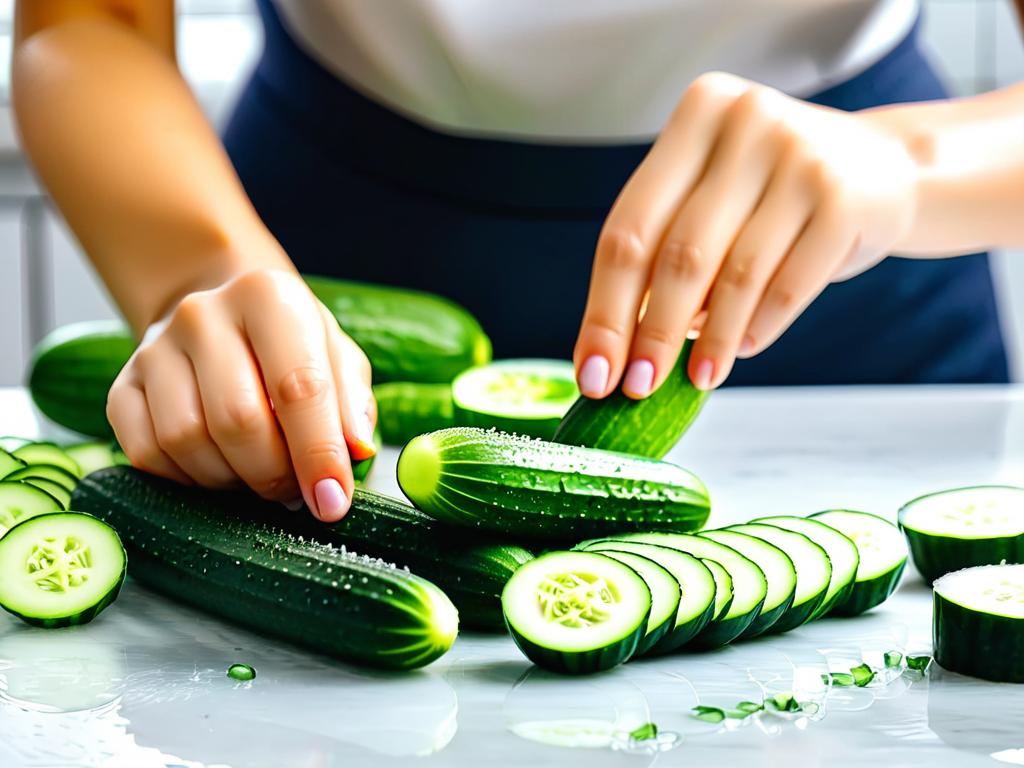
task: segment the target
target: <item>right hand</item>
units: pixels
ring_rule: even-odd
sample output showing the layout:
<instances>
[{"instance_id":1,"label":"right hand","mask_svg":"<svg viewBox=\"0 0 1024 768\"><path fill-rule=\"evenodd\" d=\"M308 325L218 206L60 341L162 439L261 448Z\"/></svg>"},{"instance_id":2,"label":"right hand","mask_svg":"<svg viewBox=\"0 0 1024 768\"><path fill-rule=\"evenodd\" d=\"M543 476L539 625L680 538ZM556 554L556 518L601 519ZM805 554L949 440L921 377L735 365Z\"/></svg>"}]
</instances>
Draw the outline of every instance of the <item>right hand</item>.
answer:
<instances>
[{"instance_id":1,"label":"right hand","mask_svg":"<svg viewBox=\"0 0 1024 768\"><path fill-rule=\"evenodd\" d=\"M136 467L178 481L213 488L229 488L245 484L264 497L297 509L303 499L317 517L326 522L338 521L348 509L354 488L350 459L362 459L374 454L373 437L376 409L372 395L369 362L357 345L340 330L334 317L319 302L296 273L280 270L262 269L242 274L217 288L189 293L164 318L150 327L140 345L113 384L108 397L107 416L126 455Z\"/></svg>"}]
</instances>

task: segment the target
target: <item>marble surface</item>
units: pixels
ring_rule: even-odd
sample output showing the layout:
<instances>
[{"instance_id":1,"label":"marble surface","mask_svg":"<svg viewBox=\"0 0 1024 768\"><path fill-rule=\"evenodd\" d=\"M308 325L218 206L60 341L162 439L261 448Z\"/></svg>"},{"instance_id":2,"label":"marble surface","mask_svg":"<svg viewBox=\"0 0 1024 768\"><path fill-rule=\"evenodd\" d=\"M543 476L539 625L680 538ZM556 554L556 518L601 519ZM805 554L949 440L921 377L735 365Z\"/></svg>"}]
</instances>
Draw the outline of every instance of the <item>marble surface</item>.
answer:
<instances>
[{"instance_id":1,"label":"marble surface","mask_svg":"<svg viewBox=\"0 0 1024 768\"><path fill-rule=\"evenodd\" d=\"M171 603L129 582L117 603L90 626L50 632L29 629L0 615L0 767L50 766L326 768L337 766L739 766L941 766L1024 765L1024 687L981 682L933 668L925 675L893 672L867 688L828 688L820 682L823 671L843 671L863 660L878 667L888 649L913 653L930 651L930 591L911 568L894 598L863 618L824 620L781 636L742 643L716 652L631 663L610 673L583 679L560 679L530 667L507 638L463 635L449 654L423 671L399 676L369 672L301 652ZM927 490L993 481L1024 483L1024 388L972 387L735 390L718 393L672 458L700 473L713 492L715 525L776 513L807 513L835 505L893 516L900 503ZM769 716L715 725L693 719L695 704L729 706L783 690L819 706L816 715L788 718ZM45 434L21 392L0 390L0 434ZM374 471L371 485L393 492L395 451L388 450ZM235 661L252 664L259 672L252 683L234 682L224 672ZM629 742L626 733L650 721L662 732L654 743Z\"/></svg>"}]
</instances>

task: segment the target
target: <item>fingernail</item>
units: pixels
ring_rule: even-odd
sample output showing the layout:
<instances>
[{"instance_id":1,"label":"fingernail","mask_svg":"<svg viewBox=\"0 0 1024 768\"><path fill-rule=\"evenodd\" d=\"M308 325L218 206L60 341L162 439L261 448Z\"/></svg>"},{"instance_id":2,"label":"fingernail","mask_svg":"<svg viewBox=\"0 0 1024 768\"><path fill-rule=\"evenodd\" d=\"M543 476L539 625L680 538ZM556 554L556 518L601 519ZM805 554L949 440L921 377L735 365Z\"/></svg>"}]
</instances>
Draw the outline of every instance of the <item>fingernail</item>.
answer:
<instances>
[{"instance_id":1,"label":"fingernail","mask_svg":"<svg viewBox=\"0 0 1024 768\"><path fill-rule=\"evenodd\" d=\"M753 353L755 346L754 339L748 335L743 338L738 351L741 356L749 355Z\"/></svg>"},{"instance_id":2,"label":"fingernail","mask_svg":"<svg viewBox=\"0 0 1024 768\"><path fill-rule=\"evenodd\" d=\"M601 396L607 387L610 367L607 359L599 355L595 355L586 359L579 372L579 385L581 393L590 397Z\"/></svg>"},{"instance_id":3,"label":"fingernail","mask_svg":"<svg viewBox=\"0 0 1024 768\"><path fill-rule=\"evenodd\" d=\"M367 451L371 454L375 452L375 448L373 434L373 429L368 415L362 413L356 419L356 436L358 440Z\"/></svg>"},{"instance_id":4,"label":"fingernail","mask_svg":"<svg viewBox=\"0 0 1024 768\"><path fill-rule=\"evenodd\" d=\"M316 513L318 518L326 522L332 522L340 518L346 512L348 499L341 486L335 478L325 478L320 480L314 485L314 492L317 506Z\"/></svg>"},{"instance_id":5,"label":"fingernail","mask_svg":"<svg viewBox=\"0 0 1024 768\"><path fill-rule=\"evenodd\" d=\"M709 389L714 370L714 366L712 360L704 359L699 362L694 373L693 384L699 389L704 390Z\"/></svg>"},{"instance_id":6,"label":"fingernail","mask_svg":"<svg viewBox=\"0 0 1024 768\"><path fill-rule=\"evenodd\" d=\"M283 506L290 511L297 511L301 509L304 505L304 501L300 498L286 502L283 502Z\"/></svg>"},{"instance_id":7,"label":"fingernail","mask_svg":"<svg viewBox=\"0 0 1024 768\"><path fill-rule=\"evenodd\" d=\"M653 386L654 366L649 360L633 360L628 369L623 384L623 391L634 396L643 398L649 395Z\"/></svg>"}]
</instances>

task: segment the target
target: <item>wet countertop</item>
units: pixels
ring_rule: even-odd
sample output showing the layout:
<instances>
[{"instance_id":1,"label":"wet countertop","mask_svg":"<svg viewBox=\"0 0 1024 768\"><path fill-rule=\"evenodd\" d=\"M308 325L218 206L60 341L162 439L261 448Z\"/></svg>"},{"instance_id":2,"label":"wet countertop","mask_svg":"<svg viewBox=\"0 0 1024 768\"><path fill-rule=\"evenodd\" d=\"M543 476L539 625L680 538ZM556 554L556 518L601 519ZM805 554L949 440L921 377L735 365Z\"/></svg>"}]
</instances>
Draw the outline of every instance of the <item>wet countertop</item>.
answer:
<instances>
[{"instance_id":1,"label":"wet countertop","mask_svg":"<svg viewBox=\"0 0 1024 768\"><path fill-rule=\"evenodd\" d=\"M865 617L823 620L781 636L749 641L715 652L634 662L609 673L582 679L559 678L531 667L507 638L463 634L448 655L419 673L385 674L350 667L253 634L166 600L128 581L119 600L90 626L56 631L33 630L0 615L0 766L147 768L151 766L314 768L341 766L722 766L941 766L1024 765L1024 685L998 685L947 673L933 665L927 674L889 670L866 688L830 688L821 683L821 673L847 670L862 661L880 668L884 652L930 653L931 591L910 567L895 597ZM929 490L988 482L1024 483L1024 388L1006 387L877 388L732 390L718 393L671 458L700 474L714 497L711 524L721 525L769 514L803 514L838 505L893 516L900 503ZM691 716L695 705L726 706L789 690L818 710L808 715L765 715L711 725ZM0 434L56 434L40 427L22 391L0 389ZM371 486L393 493L396 451L388 449L371 474ZM238 683L224 674L233 661L256 667L256 680ZM627 734L650 721L659 727L657 739L631 742Z\"/></svg>"}]
</instances>

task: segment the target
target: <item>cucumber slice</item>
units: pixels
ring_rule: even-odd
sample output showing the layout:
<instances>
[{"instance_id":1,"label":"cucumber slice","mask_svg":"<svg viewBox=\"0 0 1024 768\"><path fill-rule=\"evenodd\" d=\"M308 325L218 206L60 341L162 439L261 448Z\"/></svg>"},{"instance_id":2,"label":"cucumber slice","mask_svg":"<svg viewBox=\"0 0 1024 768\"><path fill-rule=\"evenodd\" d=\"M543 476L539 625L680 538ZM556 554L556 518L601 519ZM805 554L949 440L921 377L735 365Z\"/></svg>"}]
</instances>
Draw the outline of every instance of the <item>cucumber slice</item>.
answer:
<instances>
[{"instance_id":1,"label":"cucumber slice","mask_svg":"<svg viewBox=\"0 0 1024 768\"><path fill-rule=\"evenodd\" d=\"M944 668L963 674L1001 682L1024 683L1024 565L1020 564L976 566L947 574L939 578L934 585L933 641L936 662Z\"/></svg>"},{"instance_id":2,"label":"cucumber slice","mask_svg":"<svg viewBox=\"0 0 1024 768\"><path fill-rule=\"evenodd\" d=\"M776 516L756 519L750 522L769 525L802 534L823 548L827 554L832 566L832 576L824 600L811 619L815 619L825 615L838 603L843 601L853 589L860 559L857 548L850 539L833 528L821 522L812 519L793 516Z\"/></svg>"},{"instance_id":3,"label":"cucumber slice","mask_svg":"<svg viewBox=\"0 0 1024 768\"><path fill-rule=\"evenodd\" d=\"M710 559L700 559L711 572L716 585L716 592L713 619L722 619L729 612L734 596L734 591L732 578L728 571L717 562Z\"/></svg>"},{"instance_id":4,"label":"cucumber slice","mask_svg":"<svg viewBox=\"0 0 1024 768\"><path fill-rule=\"evenodd\" d=\"M511 577L502 593L503 611L512 636L520 650L537 665L559 673L584 674L609 669L628 660L634 653L645 633L651 608L651 592L641 577L627 565L600 554L580 551L555 551L523 564Z\"/></svg>"},{"instance_id":5,"label":"cucumber slice","mask_svg":"<svg viewBox=\"0 0 1024 768\"><path fill-rule=\"evenodd\" d=\"M80 468L83 476L95 471L112 466L116 463L113 447L109 442L90 441L64 447L64 451Z\"/></svg>"},{"instance_id":6,"label":"cucumber slice","mask_svg":"<svg viewBox=\"0 0 1024 768\"><path fill-rule=\"evenodd\" d=\"M126 569L126 554L117 533L105 523L88 515L71 511L39 515L23 521L9 531L0 542L0 607L31 624L48 628L88 623L115 599L124 580Z\"/></svg>"},{"instance_id":7,"label":"cucumber slice","mask_svg":"<svg viewBox=\"0 0 1024 768\"><path fill-rule=\"evenodd\" d=\"M863 512L847 510L828 510L812 514L811 518L830 526L853 541L858 550L859 560L854 586L845 599L837 602L828 615L851 616L858 615L884 602L896 588L905 567L908 553L906 544L897 527L879 516Z\"/></svg>"},{"instance_id":8,"label":"cucumber slice","mask_svg":"<svg viewBox=\"0 0 1024 768\"><path fill-rule=\"evenodd\" d=\"M977 486L938 492L922 496L907 503L899 510L899 524L906 536L915 565L926 581L931 582L946 573L977 565L1024 562L1024 488L1008 486Z\"/></svg>"},{"instance_id":9,"label":"cucumber slice","mask_svg":"<svg viewBox=\"0 0 1024 768\"><path fill-rule=\"evenodd\" d=\"M785 552L795 567L797 584L794 599L789 609L772 627L772 632L783 632L793 629L810 620L824 601L831 579L832 567L826 551L807 537L801 534L766 525L754 524L729 526L728 530L736 531L765 540Z\"/></svg>"},{"instance_id":10,"label":"cucumber slice","mask_svg":"<svg viewBox=\"0 0 1024 768\"><path fill-rule=\"evenodd\" d=\"M644 557L656 562L670 573L674 579L680 596L672 631L650 650L659 654L673 651L690 642L711 622L715 613L715 600L718 588L710 569L700 560L687 553L657 545L617 540L598 540L585 543L585 549L612 556L625 552ZM731 595L731 579L728 587Z\"/></svg>"},{"instance_id":11,"label":"cucumber slice","mask_svg":"<svg viewBox=\"0 0 1024 768\"><path fill-rule=\"evenodd\" d=\"M626 565L638 573L647 585L651 593L652 606L645 634L634 653L634 658L644 655L675 627L681 596L680 585L670 572L653 560L632 553L609 550L600 553Z\"/></svg>"},{"instance_id":12,"label":"cucumber slice","mask_svg":"<svg viewBox=\"0 0 1024 768\"><path fill-rule=\"evenodd\" d=\"M66 510L70 508L72 493L63 486L48 479L36 477L28 477L20 481L26 483L42 490L59 502L61 509Z\"/></svg>"},{"instance_id":13,"label":"cucumber slice","mask_svg":"<svg viewBox=\"0 0 1024 768\"><path fill-rule=\"evenodd\" d=\"M4 478L9 474L26 466L24 462L18 459L4 449L0 449L0 478Z\"/></svg>"},{"instance_id":14,"label":"cucumber slice","mask_svg":"<svg viewBox=\"0 0 1024 768\"><path fill-rule=\"evenodd\" d=\"M53 443L43 442L27 444L13 451L12 455L29 465L40 464L55 465L65 470L77 478L82 477L82 470L74 460L59 447Z\"/></svg>"},{"instance_id":15,"label":"cucumber slice","mask_svg":"<svg viewBox=\"0 0 1024 768\"><path fill-rule=\"evenodd\" d=\"M33 464L15 471L3 479L11 481L38 478L46 479L63 487L69 492L73 491L78 483L78 479L59 466L45 464Z\"/></svg>"},{"instance_id":16,"label":"cucumber slice","mask_svg":"<svg viewBox=\"0 0 1024 768\"><path fill-rule=\"evenodd\" d=\"M21 521L42 514L61 511L61 506L58 500L44 491L32 485L18 481L6 481L0 481L0 538L4 537L7 532Z\"/></svg>"},{"instance_id":17,"label":"cucumber slice","mask_svg":"<svg viewBox=\"0 0 1024 768\"><path fill-rule=\"evenodd\" d=\"M579 395L572 363L568 361L537 359L513 359L498 361L466 370L454 379L451 391L456 425L488 428L493 427L506 432L522 434L551 440L562 418Z\"/></svg>"},{"instance_id":18,"label":"cucumber slice","mask_svg":"<svg viewBox=\"0 0 1024 768\"><path fill-rule=\"evenodd\" d=\"M797 584L797 575L796 568L788 555L776 546L760 538L732 530L703 531L700 535L731 547L754 562L764 573L767 580L767 593L764 604L758 616L743 633L740 638L754 637L768 631L790 608L794 602Z\"/></svg>"},{"instance_id":19,"label":"cucumber slice","mask_svg":"<svg viewBox=\"0 0 1024 768\"><path fill-rule=\"evenodd\" d=\"M733 582L733 600L725 615L712 621L691 642L692 647L712 648L724 645L738 638L757 619L767 595L767 580L762 570L752 561L731 547L696 535L667 533L637 533L614 537L619 541L633 541L659 545L686 552L698 558L714 560L728 572Z\"/></svg>"}]
</instances>

